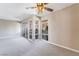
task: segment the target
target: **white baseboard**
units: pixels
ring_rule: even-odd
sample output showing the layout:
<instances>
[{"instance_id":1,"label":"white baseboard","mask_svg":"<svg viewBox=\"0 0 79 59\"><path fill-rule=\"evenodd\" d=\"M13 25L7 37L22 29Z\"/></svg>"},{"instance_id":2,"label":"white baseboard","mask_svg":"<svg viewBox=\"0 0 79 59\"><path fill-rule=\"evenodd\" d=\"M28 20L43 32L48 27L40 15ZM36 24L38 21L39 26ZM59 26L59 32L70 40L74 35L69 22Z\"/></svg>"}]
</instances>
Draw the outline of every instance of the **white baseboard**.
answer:
<instances>
[{"instance_id":1,"label":"white baseboard","mask_svg":"<svg viewBox=\"0 0 79 59\"><path fill-rule=\"evenodd\" d=\"M46 41L47 42L50 44L52 44L59 47L64 48L68 50L70 50L74 52L79 53L79 50L77 50L64 46L59 44L53 43Z\"/></svg>"}]
</instances>

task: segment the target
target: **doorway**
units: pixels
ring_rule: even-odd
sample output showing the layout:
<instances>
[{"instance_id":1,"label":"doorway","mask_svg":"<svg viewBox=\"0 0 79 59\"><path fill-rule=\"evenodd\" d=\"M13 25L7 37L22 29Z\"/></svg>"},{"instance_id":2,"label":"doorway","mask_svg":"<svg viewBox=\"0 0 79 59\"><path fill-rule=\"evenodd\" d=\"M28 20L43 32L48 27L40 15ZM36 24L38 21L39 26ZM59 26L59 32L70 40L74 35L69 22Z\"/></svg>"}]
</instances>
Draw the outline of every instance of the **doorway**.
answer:
<instances>
[{"instance_id":1,"label":"doorway","mask_svg":"<svg viewBox=\"0 0 79 59\"><path fill-rule=\"evenodd\" d=\"M22 24L24 25L21 27L23 28L22 32L23 30L23 35L26 39L30 40L34 40L41 39L48 40L48 20L44 20L34 19L36 20L31 19L27 22Z\"/></svg>"}]
</instances>

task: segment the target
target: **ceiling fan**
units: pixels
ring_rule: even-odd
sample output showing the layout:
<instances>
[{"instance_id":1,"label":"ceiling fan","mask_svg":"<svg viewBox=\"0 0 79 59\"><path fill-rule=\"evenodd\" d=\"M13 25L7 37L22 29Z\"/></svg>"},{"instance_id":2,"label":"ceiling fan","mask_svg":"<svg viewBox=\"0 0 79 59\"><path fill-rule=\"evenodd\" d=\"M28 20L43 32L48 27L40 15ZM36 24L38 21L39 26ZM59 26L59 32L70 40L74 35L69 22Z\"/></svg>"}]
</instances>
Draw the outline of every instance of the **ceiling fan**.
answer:
<instances>
[{"instance_id":1,"label":"ceiling fan","mask_svg":"<svg viewBox=\"0 0 79 59\"><path fill-rule=\"evenodd\" d=\"M52 12L54 10L45 6L49 3L36 3L36 7L26 7L26 9L32 9L36 8L38 10L38 14L39 13L45 12L43 11L46 10L50 12Z\"/></svg>"}]
</instances>

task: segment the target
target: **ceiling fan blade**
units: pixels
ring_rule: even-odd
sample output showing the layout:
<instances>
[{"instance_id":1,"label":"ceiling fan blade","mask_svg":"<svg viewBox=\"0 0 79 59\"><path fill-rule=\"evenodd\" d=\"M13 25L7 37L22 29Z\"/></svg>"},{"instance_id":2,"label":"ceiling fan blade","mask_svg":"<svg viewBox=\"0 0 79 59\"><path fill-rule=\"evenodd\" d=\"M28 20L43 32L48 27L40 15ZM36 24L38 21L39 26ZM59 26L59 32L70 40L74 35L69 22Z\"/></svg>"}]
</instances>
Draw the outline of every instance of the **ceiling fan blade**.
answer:
<instances>
[{"instance_id":1,"label":"ceiling fan blade","mask_svg":"<svg viewBox=\"0 0 79 59\"><path fill-rule=\"evenodd\" d=\"M26 9L33 9L37 7L35 7L26 7Z\"/></svg>"},{"instance_id":2,"label":"ceiling fan blade","mask_svg":"<svg viewBox=\"0 0 79 59\"><path fill-rule=\"evenodd\" d=\"M37 5L42 4L47 5L49 3L36 3Z\"/></svg>"},{"instance_id":3,"label":"ceiling fan blade","mask_svg":"<svg viewBox=\"0 0 79 59\"><path fill-rule=\"evenodd\" d=\"M49 3L44 3L44 5L47 5Z\"/></svg>"},{"instance_id":4,"label":"ceiling fan blade","mask_svg":"<svg viewBox=\"0 0 79 59\"><path fill-rule=\"evenodd\" d=\"M17 21L18 23L22 23L22 21Z\"/></svg>"},{"instance_id":5,"label":"ceiling fan blade","mask_svg":"<svg viewBox=\"0 0 79 59\"><path fill-rule=\"evenodd\" d=\"M45 8L46 10L52 12L53 10L53 9L46 7Z\"/></svg>"}]
</instances>

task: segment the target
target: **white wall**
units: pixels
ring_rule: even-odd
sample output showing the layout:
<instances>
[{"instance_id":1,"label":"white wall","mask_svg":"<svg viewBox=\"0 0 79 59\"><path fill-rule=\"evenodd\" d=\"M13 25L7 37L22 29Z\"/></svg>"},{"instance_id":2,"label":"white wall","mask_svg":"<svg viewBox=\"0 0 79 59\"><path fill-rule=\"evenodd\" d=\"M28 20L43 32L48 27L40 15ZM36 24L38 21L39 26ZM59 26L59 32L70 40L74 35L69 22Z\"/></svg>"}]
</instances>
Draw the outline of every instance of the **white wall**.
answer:
<instances>
[{"instance_id":1,"label":"white wall","mask_svg":"<svg viewBox=\"0 0 79 59\"><path fill-rule=\"evenodd\" d=\"M48 19L49 23L49 42L61 45L67 47L72 48L78 50L79 50L79 4L75 4L71 6L58 11L54 12L51 14L45 17Z\"/></svg>"},{"instance_id":2,"label":"white wall","mask_svg":"<svg viewBox=\"0 0 79 59\"><path fill-rule=\"evenodd\" d=\"M20 33L20 24L14 21L1 20L0 21L0 35L12 35Z\"/></svg>"}]
</instances>

